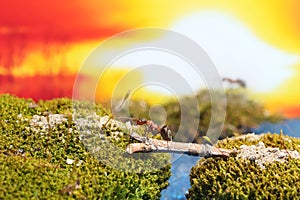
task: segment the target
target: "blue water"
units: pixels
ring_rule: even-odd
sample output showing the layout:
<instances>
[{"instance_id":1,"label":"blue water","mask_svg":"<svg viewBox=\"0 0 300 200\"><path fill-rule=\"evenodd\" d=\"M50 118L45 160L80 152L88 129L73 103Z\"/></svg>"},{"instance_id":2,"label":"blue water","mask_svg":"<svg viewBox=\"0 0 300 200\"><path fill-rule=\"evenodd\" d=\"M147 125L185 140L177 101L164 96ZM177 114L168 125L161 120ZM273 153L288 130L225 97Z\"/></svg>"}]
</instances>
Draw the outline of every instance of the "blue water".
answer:
<instances>
[{"instance_id":1,"label":"blue water","mask_svg":"<svg viewBox=\"0 0 300 200\"><path fill-rule=\"evenodd\" d=\"M182 200L186 199L185 194L190 187L190 183L189 176L190 170L196 163L201 157L184 155L185 154L172 154L172 166L171 170L172 174L169 180L169 186L161 192L161 200ZM282 128L284 134L294 137L300 137L300 119L288 119L290 120L285 120L278 123L269 123L267 122L260 125L257 129L251 130L257 134L269 132L274 133L279 133Z\"/></svg>"},{"instance_id":2,"label":"blue water","mask_svg":"<svg viewBox=\"0 0 300 200\"><path fill-rule=\"evenodd\" d=\"M260 125L257 129L253 129L253 132L257 133L257 134L270 132L273 133L280 133L281 128L282 129L284 134L287 135L294 137L300 137L300 119L288 119L290 120L285 120L281 122L277 123L271 123L267 122Z\"/></svg>"},{"instance_id":3,"label":"blue water","mask_svg":"<svg viewBox=\"0 0 300 200\"><path fill-rule=\"evenodd\" d=\"M172 174L169 180L169 186L161 192L161 200L167 200L171 199L180 200L186 199L185 194L190 187L189 173L191 168L196 165L196 162L201 158L198 156L191 156L183 154L171 154L172 156L172 166L171 170Z\"/></svg>"}]
</instances>

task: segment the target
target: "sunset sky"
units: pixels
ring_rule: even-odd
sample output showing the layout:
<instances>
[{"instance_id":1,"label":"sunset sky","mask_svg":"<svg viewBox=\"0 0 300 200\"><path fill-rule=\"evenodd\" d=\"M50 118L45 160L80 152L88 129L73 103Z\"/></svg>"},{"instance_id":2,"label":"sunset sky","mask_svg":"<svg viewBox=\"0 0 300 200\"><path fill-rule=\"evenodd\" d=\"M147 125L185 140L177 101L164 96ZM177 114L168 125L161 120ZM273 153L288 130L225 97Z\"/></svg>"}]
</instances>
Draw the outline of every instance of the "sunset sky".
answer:
<instances>
[{"instance_id":1,"label":"sunset sky","mask_svg":"<svg viewBox=\"0 0 300 200\"><path fill-rule=\"evenodd\" d=\"M186 36L201 46L207 53L215 65L221 77L239 78L246 81L248 88L248 93L255 99L264 103L269 110L275 112L282 112L288 117L300 116L300 14L298 10L300 2L296 0L252 1L229 0L225 1L215 0L192 0L188 1L154 0L149 1L131 0L126 1L116 0L109 1L93 0L67 0L63 1L53 0L36 1L24 0L14 0L8 1L0 0L0 93L8 92L24 97L31 97L35 99L46 99L65 96L72 97L73 83L82 64L92 51L105 40L118 33L131 29L152 27L173 30ZM121 77L136 66L151 64L157 64L171 66L186 78L193 89L197 90L203 81L193 78L188 66L177 58L157 52L145 51L125 56L114 62L110 70L103 77L97 98L104 101L110 97L113 89ZM166 35L155 35L143 38L130 34L127 38L121 38L119 43L107 49L108 54L118 48L122 48L148 40L160 40ZM134 72L131 79L137 83L142 83L150 76L156 76L150 72L146 74ZM84 81L89 79L90 74L78 74ZM123 85L125 94L129 85ZM142 95L146 95L145 90L141 90Z\"/></svg>"}]
</instances>

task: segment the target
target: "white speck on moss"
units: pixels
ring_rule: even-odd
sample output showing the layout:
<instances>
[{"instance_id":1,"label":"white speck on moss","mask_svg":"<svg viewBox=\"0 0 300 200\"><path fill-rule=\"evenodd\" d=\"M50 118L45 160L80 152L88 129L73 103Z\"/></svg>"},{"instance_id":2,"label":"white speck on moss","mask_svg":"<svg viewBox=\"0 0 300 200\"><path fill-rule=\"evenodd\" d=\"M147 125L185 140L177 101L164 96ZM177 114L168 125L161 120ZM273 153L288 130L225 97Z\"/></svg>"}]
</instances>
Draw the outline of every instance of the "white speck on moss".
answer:
<instances>
[{"instance_id":1,"label":"white speck on moss","mask_svg":"<svg viewBox=\"0 0 300 200\"><path fill-rule=\"evenodd\" d=\"M66 163L70 165L74 163L74 160L67 158L66 161Z\"/></svg>"}]
</instances>

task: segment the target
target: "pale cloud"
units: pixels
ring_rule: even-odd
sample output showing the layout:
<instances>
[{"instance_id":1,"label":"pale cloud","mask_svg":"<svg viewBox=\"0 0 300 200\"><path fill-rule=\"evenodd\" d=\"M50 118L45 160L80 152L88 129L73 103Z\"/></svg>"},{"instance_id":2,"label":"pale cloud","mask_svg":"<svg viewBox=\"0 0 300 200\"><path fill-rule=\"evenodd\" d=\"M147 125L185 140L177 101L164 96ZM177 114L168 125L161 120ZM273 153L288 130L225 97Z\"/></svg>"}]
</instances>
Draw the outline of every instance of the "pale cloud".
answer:
<instances>
[{"instance_id":1,"label":"pale cloud","mask_svg":"<svg viewBox=\"0 0 300 200\"><path fill-rule=\"evenodd\" d=\"M291 66L299 60L299 56L288 53L274 47L260 39L247 27L232 16L224 13L210 11L206 11L187 16L174 24L170 29L180 33L181 33L198 43L208 54L215 64L221 76L224 77L239 78L245 80L250 89L252 89L258 92L264 92L273 90L292 75L292 71Z\"/></svg>"}]
</instances>

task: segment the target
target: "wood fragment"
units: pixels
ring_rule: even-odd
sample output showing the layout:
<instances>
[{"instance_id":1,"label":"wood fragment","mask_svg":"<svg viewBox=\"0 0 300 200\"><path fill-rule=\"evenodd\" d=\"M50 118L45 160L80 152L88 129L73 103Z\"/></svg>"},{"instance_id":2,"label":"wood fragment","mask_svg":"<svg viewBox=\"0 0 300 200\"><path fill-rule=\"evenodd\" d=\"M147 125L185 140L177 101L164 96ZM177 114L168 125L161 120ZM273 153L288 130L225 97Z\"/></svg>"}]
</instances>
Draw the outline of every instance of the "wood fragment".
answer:
<instances>
[{"instance_id":1,"label":"wood fragment","mask_svg":"<svg viewBox=\"0 0 300 200\"><path fill-rule=\"evenodd\" d=\"M131 154L134 153L142 152L146 153L147 152L170 153L180 153L204 157L211 157L216 156L227 157L231 154L236 152L235 150L231 150L219 148L212 146L208 144L184 143L180 142L173 142L168 141L149 138L147 141L147 139L134 132L131 134L131 138L140 142L142 143L133 143L128 145L126 149L127 152Z\"/></svg>"}]
</instances>

